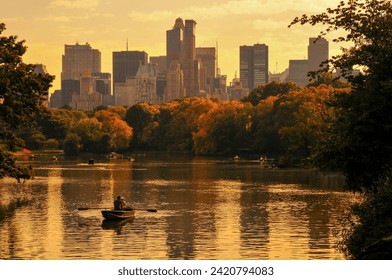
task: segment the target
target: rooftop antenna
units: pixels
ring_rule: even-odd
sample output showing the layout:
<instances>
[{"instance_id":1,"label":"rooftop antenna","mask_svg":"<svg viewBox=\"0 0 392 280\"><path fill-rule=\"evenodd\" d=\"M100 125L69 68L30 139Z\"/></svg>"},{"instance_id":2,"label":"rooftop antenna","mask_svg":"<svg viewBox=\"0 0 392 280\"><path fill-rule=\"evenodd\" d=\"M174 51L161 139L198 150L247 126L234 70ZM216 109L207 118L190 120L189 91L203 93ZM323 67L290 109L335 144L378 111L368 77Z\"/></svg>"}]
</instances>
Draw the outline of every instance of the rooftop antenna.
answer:
<instances>
[{"instance_id":1,"label":"rooftop antenna","mask_svg":"<svg viewBox=\"0 0 392 280\"><path fill-rule=\"evenodd\" d=\"M126 51L128 51L128 37L126 40Z\"/></svg>"}]
</instances>

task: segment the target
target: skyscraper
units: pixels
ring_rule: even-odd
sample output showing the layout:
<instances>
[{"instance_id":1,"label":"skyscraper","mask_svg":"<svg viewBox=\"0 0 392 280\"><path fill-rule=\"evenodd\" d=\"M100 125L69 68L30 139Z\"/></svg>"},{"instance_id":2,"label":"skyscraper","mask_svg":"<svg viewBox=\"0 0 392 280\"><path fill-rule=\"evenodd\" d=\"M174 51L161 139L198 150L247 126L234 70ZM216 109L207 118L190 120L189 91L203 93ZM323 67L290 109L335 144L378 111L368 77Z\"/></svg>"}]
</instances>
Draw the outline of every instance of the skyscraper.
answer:
<instances>
[{"instance_id":1,"label":"skyscraper","mask_svg":"<svg viewBox=\"0 0 392 280\"><path fill-rule=\"evenodd\" d=\"M183 55L182 66L184 77L184 83L186 90L187 96L196 96L199 92L195 92L195 61L196 57L195 44L195 34L196 22L193 20L185 20L184 36L183 47ZM198 88L197 84L196 88Z\"/></svg>"},{"instance_id":2,"label":"skyscraper","mask_svg":"<svg viewBox=\"0 0 392 280\"><path fill-rule=\"evenodd\" d=\"M75 45L65 45L65 51L62 57L62 67L61 80L79 80L82 74L87 71L92 73L96 73L101 72L101 54L99 50L93 48L87 43L84 45L79 45L78 43Z\"/></svg>"},{"instance_id":3,"label":"skyscraper","mask_svg":"<svg viewBox=\"0 0 392 280\"><path fill-rule=\"evenodd\" d=\"M181 69L181 67L178 61L174 60L172 60L168 68L166 78L166 100L164 101L170 101L174 99L180 98L185 96L185 92L183 82L183 73Z\"/></svg>"},{"instance_id":4,"label":"skyscraper","mask_svg":"<svg viewBox=\"0 0 392 280\"><path fill-rule=\"evenodd\" d=\"M166 33L166 56L167 62L166 64L168 68L171 62L171 61L175 60L179 62L180 64L182 63L183 47L184 33L184 29L185 27L182 19L181 18L177 18L175 22L175 24L171 30L167 30Z\"/></svg>"},{"instance_id":5,"label":"skyscraper","mask_svg":"<svg viewBox=\"0 0 392 280\"><path fill-rule=\"evenodd\" d=\"M113 72L114 96L116 93L116 84L121 83L125 83L128 76L129 77L134 78L136 75L140 65L144 65L148 63L148 54L143 51L120 51L118 52L113 52Z\"/></svg>"},{"instance_id":6,"label":"skyscraper","mask_svg":"<svg viewBox=\"0 0 392 280\"><path fill-rule=\"evenodd\" d=\"M84 46L77 43L74 45L65 45L65 49L64 54L62 57L61 88L61 106L66 105L70 105L72 101L74 96L80 95L81 87L80 78L86 73L101 73L101 54L99 50L92 48L87 42Z\"/></svg>"},{"instance_id":7,"label":"skyscraper","mask_svg":"<svg viewBox=\"0 0 392 280\"><path fill-rule=\"evenodd\" d=\"M268 83L268 46L264 44L256 44L252 46L240 46L240 80L244 88L247 88L251 91L259 85L263 85Z\"/></svg>"},{"instance_id":8,"label":"skyscraper","mask_svg":"<svg viewBox=\"0 0 392 280\"><path fill-rule=\"evenodd\" d=\"M185 20L185 25L181 18L177 18L172 29L166 31L166 52L168 73L166 78L168 79L166 95L167 93L167 101L172 97L180 95L184 93L188 96L198 96L200 92L200 69L201 65L200 60L196 60L195 35L196 22L193 20ZM181 67L177 69L177 63ZM173 75L177 75L174 79ZM178 82L180 86L177 85Z\"/></svg>"},{"instance_id":9,"label":"skyscraper","mask_svg":"<svg viewBox=\"0 0 392 280\"><path fill-rule=\"evenodd\" d=\"M144 65L148 63L148 54L143 51L121 51L117 52L113 52L113 83L124 83L127 77L135 77L140 65Z\"/></svg>"},{"instance_id":10,"label":"skyscraper","mask_svg":"<svg viewBox=\"0 0 392 280\"><path fill-rule=\"evenodd\" d=\"M289 60L289 73L285 81L287 82L291 81L296 83L301 86L306 86L309 82L309 77L307 76L308 72L308 60L303 59L301 60Z\"/></svg>"},{"instance_id":11,"label":"skyscraper","mask_svg":"<svg viewBox=\"0 0 392 280\"><path fill-rule=\"evenodd\" d=\"M325 61L329 59L329 44L327 40L323 38L309 38L308 53L308 71L316 71L320 69L320 64L324 61Z\"/></svg>"},{"instance_id":12,"label":"skyscraper","mask_svg":"<svg viewBox=\"0 0 392 280\"><path fill-rule=\"evenodd\" d=\"M207 95L213 93L214 87L214 79L216 78L217 66L217 55L215 47L200 47L196 49L196 58L200 60L201 62L200 85L200 89L206 91Z\"/></svg>"}]
</instances>

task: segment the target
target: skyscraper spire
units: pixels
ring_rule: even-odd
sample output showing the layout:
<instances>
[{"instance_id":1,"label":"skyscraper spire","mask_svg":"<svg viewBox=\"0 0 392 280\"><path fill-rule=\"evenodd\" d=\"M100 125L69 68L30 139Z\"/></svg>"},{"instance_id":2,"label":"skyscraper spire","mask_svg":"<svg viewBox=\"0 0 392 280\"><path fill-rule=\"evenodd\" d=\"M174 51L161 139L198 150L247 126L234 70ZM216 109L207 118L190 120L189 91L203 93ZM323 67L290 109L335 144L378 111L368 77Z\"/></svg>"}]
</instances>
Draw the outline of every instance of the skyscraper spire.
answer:
<instances>
[{"instance_id":1,"label":"skyscraper spire","mask_svg":"<svg viewBox=\"0 0 392 280\"><path fill-rule=\"evenodd\" d=\"M126 40L126 51L128 51L128 37Z\"/></svg>"}]
</instances>

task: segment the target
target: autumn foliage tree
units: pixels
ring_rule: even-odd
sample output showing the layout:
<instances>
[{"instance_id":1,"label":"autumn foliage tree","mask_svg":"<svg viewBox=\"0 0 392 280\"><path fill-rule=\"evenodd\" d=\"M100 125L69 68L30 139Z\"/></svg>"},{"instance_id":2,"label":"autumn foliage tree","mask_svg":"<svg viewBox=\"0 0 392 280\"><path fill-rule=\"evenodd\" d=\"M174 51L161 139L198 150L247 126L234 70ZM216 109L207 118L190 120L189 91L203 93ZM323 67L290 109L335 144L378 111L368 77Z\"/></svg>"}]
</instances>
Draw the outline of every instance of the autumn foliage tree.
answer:
<instances>
[{"instance_id":1,"label":"autumn foliage tree","mask_svg":"<svg viewBox=\"0 0 392 280\"><path fill-rule=\"evenodd\" d=\"M248 147L250 136L250 130L252 123L251 113L253 108L249 103L243 103L239 101L224 101L226 102L216 103L206 112L197 119L198 127L197 131L193 132L194 152L198 154L236 154L239 148Z\"/></svg>"},{"instance_id":2,"label":"autumn foliage tree","mask_svg":"<svg viewBox=\"0 0 392 280\"><path fill-rule=\"evenodd\" d=\"M115 113L116 111L101 110L95 113L94 116L102 125L103 132L107 134L110 138L109 144L110 146L110 150L118 152L123 151L129 148L133 134L133 131L124 120L122 120L119 114Z\"/></svg>"}]
</instances>

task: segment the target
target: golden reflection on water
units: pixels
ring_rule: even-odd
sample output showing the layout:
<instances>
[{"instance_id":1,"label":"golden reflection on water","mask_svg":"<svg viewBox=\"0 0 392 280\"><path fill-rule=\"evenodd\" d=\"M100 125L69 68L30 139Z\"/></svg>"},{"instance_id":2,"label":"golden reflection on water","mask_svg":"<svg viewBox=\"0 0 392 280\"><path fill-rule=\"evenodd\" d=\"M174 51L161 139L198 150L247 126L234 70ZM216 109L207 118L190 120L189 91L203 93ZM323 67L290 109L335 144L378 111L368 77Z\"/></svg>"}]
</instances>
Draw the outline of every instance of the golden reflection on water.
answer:
<instances>
[{"instance_id":1,"label":"golden reflection on water","mask_svg":"<svg viewBox=\"0 0 392 280\"><path fill-rule=\"evenodd\" d=\"M279 170L264 171L256 164L225 163L206 161L195 162L184 160L177 162L156 161L126 162L101 162L94 166L83 165L70 161L53 164L37 163L36 179L21 186L8 180L2 180L0 186L2 204L16 196L30 197L31 203L11 211L0 223L0 259L343 259L342 255L334 250L336 239L331 232L337 225L337 217L354 197L338 190L337 184L341 184L336 177L329 178L324 175L301 171ZM99 210L76 211L78 207L111 207L113 199L118 195L122 195L138 210L134 219L121 223L108 223L103 221ZM146 212L149 207L158 209L157 213Z\"/></svg>"}]
</instances>

